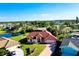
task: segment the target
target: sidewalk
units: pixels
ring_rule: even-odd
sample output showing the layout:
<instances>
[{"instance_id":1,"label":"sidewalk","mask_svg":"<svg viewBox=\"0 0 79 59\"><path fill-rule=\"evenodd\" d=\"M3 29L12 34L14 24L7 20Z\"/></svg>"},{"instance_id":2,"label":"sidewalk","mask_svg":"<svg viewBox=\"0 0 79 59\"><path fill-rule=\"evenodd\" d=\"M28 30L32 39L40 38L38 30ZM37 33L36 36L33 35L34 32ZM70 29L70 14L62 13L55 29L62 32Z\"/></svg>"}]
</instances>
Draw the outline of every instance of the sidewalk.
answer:
<instances>
[{"instance_id":1,"label":"sidewalk","mask_svg":"<svg viewBox=\"0 0 79 59\"><path fill-rule=\"evenodd\" d=\"M52 53L53 52L49 49L52 47L48 47L51 45L46 45L46 48L41 52L39 56L50 56Z\"/></svg>"}]
</instances>

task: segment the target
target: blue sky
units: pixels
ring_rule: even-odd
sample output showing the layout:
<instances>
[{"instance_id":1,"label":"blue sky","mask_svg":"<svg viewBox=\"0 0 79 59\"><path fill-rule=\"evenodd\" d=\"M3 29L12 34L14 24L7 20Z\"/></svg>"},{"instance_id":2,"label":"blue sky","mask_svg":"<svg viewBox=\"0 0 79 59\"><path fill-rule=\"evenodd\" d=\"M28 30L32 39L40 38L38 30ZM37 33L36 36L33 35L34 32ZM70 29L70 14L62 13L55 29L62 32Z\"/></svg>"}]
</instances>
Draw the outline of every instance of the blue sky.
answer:
<instances>
[{"instance_id":1,"label":"blue sky","mask_svg":"<svg viewBox=\"0 0 79 59\"><path fill-rule=\"evenodd\" d=\"M9 3L0 3L0 21L26 21L31 20L29 21L38 20L55 20L70 19L75 19L76 16L79 16L79 4L77 3L62 3L64 4L60 3L13 3L15 4Z\"/></svg>"}]
</instances>

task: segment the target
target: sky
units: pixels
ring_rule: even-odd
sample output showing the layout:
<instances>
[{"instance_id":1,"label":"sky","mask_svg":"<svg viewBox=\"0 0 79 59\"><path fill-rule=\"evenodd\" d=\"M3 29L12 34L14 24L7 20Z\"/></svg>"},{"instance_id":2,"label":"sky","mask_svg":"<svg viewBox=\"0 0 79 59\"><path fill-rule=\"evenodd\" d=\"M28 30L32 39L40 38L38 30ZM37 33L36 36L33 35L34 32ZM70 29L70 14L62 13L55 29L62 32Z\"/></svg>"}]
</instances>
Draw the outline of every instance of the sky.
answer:
<instances>
[{"instance_id":1,"label":"sky","mask_svg":"<svg viewBox=\"0 0 79 59\"><path fill-rule=\"evenodd\" d=\"M36 20L37 21L42 20L40 21L45 20L56 20L71 19L75 19L77 15L78 17L79 15L79 3L0 3L0 22L9 21L35 21Z\"/></svg>"}]
</instances>

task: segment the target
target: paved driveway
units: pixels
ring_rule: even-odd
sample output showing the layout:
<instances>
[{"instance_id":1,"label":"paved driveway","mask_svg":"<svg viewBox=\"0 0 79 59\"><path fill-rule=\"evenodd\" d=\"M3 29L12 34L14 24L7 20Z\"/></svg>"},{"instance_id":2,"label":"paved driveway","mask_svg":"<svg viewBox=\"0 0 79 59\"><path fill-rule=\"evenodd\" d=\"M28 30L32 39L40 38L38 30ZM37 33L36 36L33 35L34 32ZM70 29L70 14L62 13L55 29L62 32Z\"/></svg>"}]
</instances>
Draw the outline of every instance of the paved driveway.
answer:
<instances>
[{"instance_id":1,"label":"paved driveway","mask_svg":"<svg viewBox=\"0 0 79 59\"><path fill-rule=\"evenodd\" d=\"M45 49L41 52L39 56L50 56L52 53L51 49L50 44L47 44Z\"/></svg>"},{"instance_id":2,"label":"paved driveway","mask_svg":"<svg viewBox=\"0 0 79 59\"><path fill-rule=\"evenodd\" d=\"M24 53L22 49L21 48L17 48L15 49L16 55L13 56L24 56Z\"/></svg>"}]
</instances>

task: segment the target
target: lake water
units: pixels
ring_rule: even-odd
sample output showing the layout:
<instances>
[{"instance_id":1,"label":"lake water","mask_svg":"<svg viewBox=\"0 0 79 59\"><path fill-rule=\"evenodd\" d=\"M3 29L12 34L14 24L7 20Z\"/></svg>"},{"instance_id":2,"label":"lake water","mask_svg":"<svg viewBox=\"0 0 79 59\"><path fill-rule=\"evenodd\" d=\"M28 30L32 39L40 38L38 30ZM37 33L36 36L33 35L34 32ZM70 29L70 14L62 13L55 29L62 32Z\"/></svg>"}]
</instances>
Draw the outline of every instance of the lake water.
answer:
<instances>
[{"instance_id":1,"label":"lake water","mask_svg":"<svg viewBox=\"0 0 79 59\"><path fill-rule=\"evenodd\" d=\"M11 38L9 37L20 35L20 33L17 33L13 34L0 34L0 37L2 37Z\"/></svg>"},{"instance_id":2,"label":"lake water","mask_svg":"<svg viewBox=\"0 0 79 59\"><path fill-rule=\"evenodd\" d=\"M0 34L0 37L8 37L6 38L12 37L12 34Z\"/></svg>"}]
</instances>

